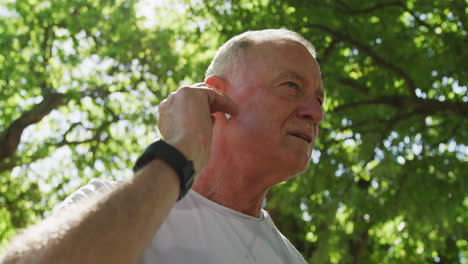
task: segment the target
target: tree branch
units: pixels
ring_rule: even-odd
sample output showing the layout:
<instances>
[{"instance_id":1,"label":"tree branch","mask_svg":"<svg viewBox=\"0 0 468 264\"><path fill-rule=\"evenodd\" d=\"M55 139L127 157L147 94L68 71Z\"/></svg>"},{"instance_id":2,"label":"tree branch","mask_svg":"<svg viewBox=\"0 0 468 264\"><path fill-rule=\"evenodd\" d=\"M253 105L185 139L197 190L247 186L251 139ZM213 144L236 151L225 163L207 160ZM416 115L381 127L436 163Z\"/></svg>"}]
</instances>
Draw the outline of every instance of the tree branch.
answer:
<instances>
[{"instance_id":1,"label":"tree branch","mask_svg":"<svg viewBox=\"0 0 468 264\"><path fill-rule=\"evenodd\" d=\"M365 86L356 81L356 80L348 78L337 77L336 79L341 83L352 88L356 91L367 96L369 96L369 89Z\"/></svg>"},{"instance_id":2,"label":"tree branch","mask_svg":"<svg viewBox=\"0 0 468 264\"><path fill-rule=\"evenodd\" d=\"M402 102L402 101L399 100L399 96L382 96L384 97L375 98L367 100L353 102L345 104L340 105L333 109L331 112L337 112L352 108L363 106L372 105L387 105L395 107L401 106Z\"/></svg>"},{"instance_id":3,"label":"tree branch","mask_svg":"<svg viewBox=\"0 0 468 264\"><path fill-rule=\"evenodd\" d=\"M42 101L42 102L36 105L26 112L20 117L11 123L11 124L0 136L0 149L2 150L0 153L0 162L7 158L11 156L15 153L20 142L21 136L25 128L30 125L39 122L42 118L48 114L54 109L66 103L66 101L63 94L55 93L51 93L46 95Z\"/></svg>"},{"instance_id":4,"label":"tree branch","mask_svg":"<svg viewBox=\"0 0 468 264\"><path fill-rule=\"evenodd\" d=\"M68 94L52 93L47 90L44 95L44 98L42 102L34 106L28 111L22 114L17 120L13 121L9 127L0 135L0 160L0 173L11 169L23 163L14 155L17 150L23 132L26 127L40 121L53 110L65 104L71 99L67 98L80 98L87 96L105 98L111 93L102 86L98 87L98 88L75 93L73 97ZM73 123L65 133L62 140L60 142L53 144L57 148L66 145L78 145L98 141L101 133L113 122L120 120L119 116L112 112L110 108L106 107L107 110L111 112L112 120L106 122L99 128L95 130L96 132L93 138L81 141L67 141L65 136L82 123ZM32 156L29 162L32 162L44 158L44 156ZM144 79L140 78L134 86L133 88ZM122 89L117 92L128 92L128 89Z\"/></svg>"},{"instance_id":5,"label":"tree branch","mask_svg":"<svg viewBox=\"0 0 468 264\"><path fill-rule=\"evenodd\" d=\"M332 52L335 48L336 46L339 42L337 40L333 39L323 53L322 57L317 57L319 64L325 64L328 60L328 59Z\"/></svg>"},{"instance_id":6,"label":"tree branch","mask_svg":"<svg viewBox=\"0 0 468 264\"><path fill-rule=\"evenodd\" d=\"M0 173L4 172L5 171L10 170L17 166L18 164L14 161L10 160L7 162L0 162Z\"/></svg>"},{"instance_id":7,"label":"tree branch","mask_svg":"<svg viewBox=\"0 0 468 264\"><path fill-rule=\"evenodd\" d=\"M426 99L416 98L416 99L404 96L382 96L374 99L359 101L341 105L333 109L332 112L338 112L343 110L357 107L361 106L372 105L376 105L381 104L390 106L395 107L413 108L413 111L422 114L429 115L443 113L448 113L452 114L457 115L463 118L468 118L468 104L460 102L446 101L442 102L434 99Z\"/></svg>"},{"instance_id":8,"label":"tree branch","mask_svg":"<svg viewBox=\"0 0 468 264\"><path fill-rule=\"evenodd\" d=\"M339 40L350 44L362 51L374 60L376 64L397 74L404 80L408 91L411 97L415 98L417 97L415 92L416 86L413 81L405 71L401 68L385 60L381 57L368 46L359 42L348 35L343 34L328 27L323 25L315 24L308 24L304 26L313 29L317 29L326 32L330 34Z\"/></svg>"},{"instance_id":9,"label":"tree branch","mask_svg":"<svg viewBox=\"0 0 468 264\"><path fill-rule=\"evenodd\" d=\"M379 3L371 7L360 9L354 9L343 1L342 0L338 2L346 8L342 9L339 9L338 12L349 15L355 15L366 14L371 13L378 10L379 9L390 7L399 7L403 9L405 11L411 14L418 24L427 28L430 30L433 30L432 26L423 21L417 16L413 10L408 9L404 2L398 1L383 3Z\"/></svg>"},{"instance_id":10,"label":"tree branch","mask_svg":"<svg viewBox=\"0 0 468 264\"><path fill-rule=\"evenodd\" d=\"M113 118L109 121L104 122L100 127L94 129L88 128L88 130L94 131L94 135L90 138L84 140L76 141L69 141L66 139L66 135L70 132L71 132L73 128L79 125L81 125L81 123L75 123L71 125L64 135L62 140L54 145L58 148L67 145L67 146L71 146L100 141L100 137L104 130L108 127L113 123L119 120L120 120L117 115L113 114L112 113Z\"/></svg>"},{"instance_id":11,"label":"tree branch","mask_svg":"<svg viewBox=\"0 0 468 264\"><path fill-rule=\"evenodd\" d=\"M360 9L354 9L343 1L341 0L337 2L344 6L346 11L340 11L351 15L365 14L370 13L379 9L395 6L400 8L403 4L399 1L390 2L384 3L381 2L371 7Z\"/></svg>"},{"instance_id":12,"label":"tree branch","mask_svg":"<svg viewBox=\"0 0 468 264\"><path fill-rule=\"evenodd\" d=\"M369 232L368 234L369 227L365 227L367 228L360 234L359 239L360 240L355 241L351 240L350 243L350 248L349 248L351 256L352 256L353 260L352 259L352 264L359 264L363 263L363 260L365 249L367 245L369 237Z\"/></svg>"}]
</instances>

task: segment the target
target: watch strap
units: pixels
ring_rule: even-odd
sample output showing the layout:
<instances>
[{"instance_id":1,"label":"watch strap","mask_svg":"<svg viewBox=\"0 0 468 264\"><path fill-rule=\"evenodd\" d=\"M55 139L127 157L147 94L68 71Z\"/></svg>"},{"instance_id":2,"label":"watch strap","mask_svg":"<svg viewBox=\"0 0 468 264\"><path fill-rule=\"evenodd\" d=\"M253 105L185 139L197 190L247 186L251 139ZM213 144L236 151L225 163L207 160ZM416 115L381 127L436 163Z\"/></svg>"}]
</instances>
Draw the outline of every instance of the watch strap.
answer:
<instances>
[{"instance_id":1,"label":"watch strap","mask_svg":"<svg viewBox=\"0 0 468 264\"><path fill-rule=\"evenodd\" d=\"M166 164L174 170L178 176L180 180L180 193L178 199L179 200L188 192L192 185L194 179L195 173L193 166L193 162L187 159L181 152L171 145L162 140L158 140L150 145L144 152L137 160L133 168L133 171L136 172L155 159L159 159L163 160Z\"/></svg>"}]
</instances>

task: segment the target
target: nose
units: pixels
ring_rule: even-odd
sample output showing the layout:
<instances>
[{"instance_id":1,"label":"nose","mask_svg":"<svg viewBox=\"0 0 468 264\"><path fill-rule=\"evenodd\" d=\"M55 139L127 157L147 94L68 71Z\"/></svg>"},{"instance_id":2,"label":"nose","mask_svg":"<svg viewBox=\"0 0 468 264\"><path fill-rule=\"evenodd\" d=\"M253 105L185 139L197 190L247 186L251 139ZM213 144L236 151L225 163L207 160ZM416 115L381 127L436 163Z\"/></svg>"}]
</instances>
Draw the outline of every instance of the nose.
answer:
<instances>
[{"instance_id":1,"label":"nose","mask_svg":"<svg viewBox=\"0 0 468 264\"><path fill-rule=\"evenodd\" d=\"M306 120L312 123L312 125L317 125L323 120L324 116L324 114L320 100L314 96L309 98L308 98L301 103L297 110L297 114L299 118Z\"/></svg>"}]
</instances>

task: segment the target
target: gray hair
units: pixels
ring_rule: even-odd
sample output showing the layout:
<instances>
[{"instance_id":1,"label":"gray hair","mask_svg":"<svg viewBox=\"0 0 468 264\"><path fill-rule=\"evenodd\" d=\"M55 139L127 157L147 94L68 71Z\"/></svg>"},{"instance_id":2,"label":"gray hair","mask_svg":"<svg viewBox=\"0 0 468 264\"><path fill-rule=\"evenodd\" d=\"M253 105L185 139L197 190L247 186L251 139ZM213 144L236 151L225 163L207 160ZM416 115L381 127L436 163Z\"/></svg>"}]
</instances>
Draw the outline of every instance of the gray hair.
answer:
<instances>
[{"instance_id":1,"label":"gray hair","mask_svg":"<svg viewBox=\"0 0 468 264\"><path fill-rule=\"evenodd\" d=\"M316 59L316 51L314 46L307 40L298 33L283 28L281 29L270 29L255 31L248 31L234 37L229 40L219 48L209 67L205 73L205 80L210 76L216 75L217 76L226 76L228 69L231 74L233 74L234 80L240 68L246 60L245 55L247 48L253 44L277 40L289 40L303 45L310 53Z\"/></svg>"}]
</instances>

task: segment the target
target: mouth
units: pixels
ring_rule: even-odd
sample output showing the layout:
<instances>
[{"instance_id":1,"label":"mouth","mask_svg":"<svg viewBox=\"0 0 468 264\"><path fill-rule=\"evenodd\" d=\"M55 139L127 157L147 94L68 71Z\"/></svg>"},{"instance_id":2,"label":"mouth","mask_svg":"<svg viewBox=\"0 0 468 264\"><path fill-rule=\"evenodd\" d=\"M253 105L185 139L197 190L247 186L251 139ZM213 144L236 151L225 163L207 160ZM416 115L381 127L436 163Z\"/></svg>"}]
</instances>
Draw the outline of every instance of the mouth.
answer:
<instances>
[{"instance_id":1,"label":"mouth","mask_svg":"<svg viewBox=\"0 0 468 264\"><path fill-rule=\"evenodd\" d=\"M299 133L288 133L289 135L294 136L296 137L304 140L310 144L312 141L311 137L310 136Z\"/></svg>"}]
</instances>

